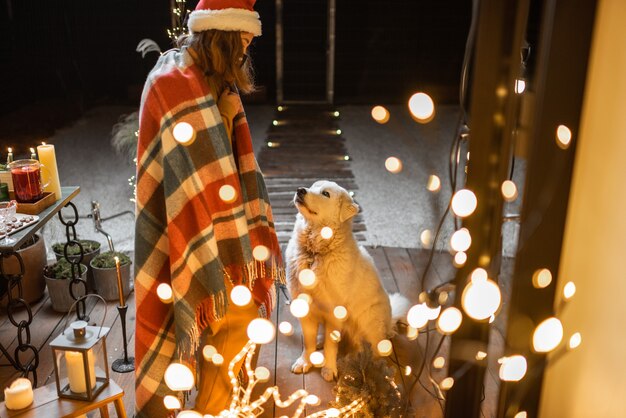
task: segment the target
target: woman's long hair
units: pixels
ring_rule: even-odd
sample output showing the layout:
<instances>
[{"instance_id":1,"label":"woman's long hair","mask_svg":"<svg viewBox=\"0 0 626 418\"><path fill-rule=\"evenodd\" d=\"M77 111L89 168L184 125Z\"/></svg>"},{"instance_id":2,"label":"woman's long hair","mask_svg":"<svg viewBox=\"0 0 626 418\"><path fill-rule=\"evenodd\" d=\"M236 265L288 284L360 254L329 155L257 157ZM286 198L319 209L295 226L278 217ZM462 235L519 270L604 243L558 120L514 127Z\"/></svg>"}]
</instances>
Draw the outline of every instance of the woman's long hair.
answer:
<instances>
[{"instance_id":1,"label":"woman's long hair","mask_svg":"<svg viewBox=\"0 0 626 418\"><path fill-rule=\"evenodd\" d=\"M188 35L182 35L177 41L177 46L190 48L195 52L194 59L207 77L212 93L216 99L228 87L235 83L240 92L249 93L255 91L253 73L249 58L241 65L244 53L240 32L233 31L208 30L200 32L195 32Z\"/></svg>"}]
</instances>

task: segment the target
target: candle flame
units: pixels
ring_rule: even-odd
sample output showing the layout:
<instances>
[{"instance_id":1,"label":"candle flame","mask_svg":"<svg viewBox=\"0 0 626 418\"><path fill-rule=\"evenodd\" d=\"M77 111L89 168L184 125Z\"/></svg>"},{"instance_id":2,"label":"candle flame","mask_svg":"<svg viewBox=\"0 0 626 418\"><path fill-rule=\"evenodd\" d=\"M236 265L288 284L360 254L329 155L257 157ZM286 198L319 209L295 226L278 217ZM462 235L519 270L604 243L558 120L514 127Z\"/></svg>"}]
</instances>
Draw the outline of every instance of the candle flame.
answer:
<instances>
[{"instance_id":1,"label":"candle flame","mask_svg":"<svg viewBox=\"0 0 626 418\"><path fill-rule=\"evenodd\" d=\"M42 145L44 145L45 147L46 143L47 142L42 141Z\"/></svg>"},{"instance_id":2,"label":"candle flame","mask_svg":"<svg viewBox=\"0 0 626 418\"><path fill-rule=\"evenodd\" d=\"M8 152L11 153L12 153L12 148L10 147L8 147Z\"/></svg>"},{"instance_id":3,"label":"candle flame","mask_svg":"<svg viewBox=\"0 0 626 418\"><path fill-rule=\"evenodd\" d=\"M30 149L31 153L34 153L35 152L34 148L31 147Z\"/></svg>"}]
</instances>

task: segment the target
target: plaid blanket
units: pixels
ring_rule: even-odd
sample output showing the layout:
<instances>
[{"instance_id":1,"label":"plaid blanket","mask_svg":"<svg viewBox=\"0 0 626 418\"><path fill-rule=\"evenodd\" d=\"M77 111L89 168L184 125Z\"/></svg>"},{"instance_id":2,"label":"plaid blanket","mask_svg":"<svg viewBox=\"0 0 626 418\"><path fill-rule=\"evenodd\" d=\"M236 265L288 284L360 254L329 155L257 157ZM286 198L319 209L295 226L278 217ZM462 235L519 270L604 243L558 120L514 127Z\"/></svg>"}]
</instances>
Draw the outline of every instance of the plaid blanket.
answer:
<instances>
[{"instance_id":1,"label":"plaid blanket","mask_svg":"<svg viewBox=\"0 0 626 418\"><path fill-rule=\"evenodd\" d=\"M137 314L135 344L137 417L158 417L167 416L161 398L170 393L163 380L165 369L174 360L194 366L202 334L212 322L220 320L227 308L228 298L225 289L225 280L230 280L233 285L245 284L252 292L261 316L269 316L275 302L275 280L284 281L284 272L268 197L263 178L253 153L249 129L242 105L233 121L231 144L214 98L202 73L186 51L171 50L162 55L148 77L142 98L138 147L135 253ZM173 129L178 122L187 122L195 129L196 138L192 144L185 146L174 140ZM166 304L159 300L156 289L163 282L172 286L174 303ZM257 245L265 245L270 251L270 258L263 262L253 259L252 252ZM226 184L236 190L236 199L228 203L220 198L220 188Z\"/></svg>"}]
</instances>

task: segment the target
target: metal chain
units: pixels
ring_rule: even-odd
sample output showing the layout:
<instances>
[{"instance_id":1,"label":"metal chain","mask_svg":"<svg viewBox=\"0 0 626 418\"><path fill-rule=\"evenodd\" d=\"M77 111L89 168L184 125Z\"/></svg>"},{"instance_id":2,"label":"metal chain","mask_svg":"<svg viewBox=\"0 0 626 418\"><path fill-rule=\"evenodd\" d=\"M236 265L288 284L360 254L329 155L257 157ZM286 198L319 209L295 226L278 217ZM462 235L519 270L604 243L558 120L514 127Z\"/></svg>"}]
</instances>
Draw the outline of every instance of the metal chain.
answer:
<instances>
[{"instance_id":1,"label":"metal chain","mask_svg":"<svg viewBox=\"0 0 626 418\"><path fill-rule=\"evenodd\" d=\"M28 375L32 373L34 386L37 386L37 376L36 369L39 364L39 353L37 349L31 342L31 335L30 326L33 320L33 314L29 304L23 299L23 291L22 280L25 270L24 262L20 254L15 251L0 254L0 274L7 282L7 315L9 320L17 329L17 336L18 344L16 348L12 359L5 353L15 368L22 372L22 376L28 378ZM17 274L7 274L5 271L5 260L15 256L19 266L19 270ZM31 351L33 355L31 360L25 363L19 354L27 351ZM26 312L26 318L21 320L17 317L19 312ZM14 297L14 290L17 286L17 295Z\"/></svg>"},{"instance_id":2,"label":"metal chain","mask_svg":"<svg viewBox=\"0 0 626 418\"><path fill-rule=\"evenodd\" d=\"M87 281L81 278L81 265L84 255L84 250L77 238L76 230L75 226L79 218L76 206L70 201L64 208L70 207L73 211L73 219L67 220L63 217L63 210L59 211L58 214L60 221L66 228L66 241L63 252L65 260L70 264L71 272L71 279L69 283L69 291L71 296L74 300L78 300L82 296L87 294ZM89 321L86 310L85 300L80 300L77 305L76 310L78 320ZM79 251L78 255L72 256L68 256L68 248L79 246ZM82 286L82 292L79 290Z\"/></svg>"}]
</instances>

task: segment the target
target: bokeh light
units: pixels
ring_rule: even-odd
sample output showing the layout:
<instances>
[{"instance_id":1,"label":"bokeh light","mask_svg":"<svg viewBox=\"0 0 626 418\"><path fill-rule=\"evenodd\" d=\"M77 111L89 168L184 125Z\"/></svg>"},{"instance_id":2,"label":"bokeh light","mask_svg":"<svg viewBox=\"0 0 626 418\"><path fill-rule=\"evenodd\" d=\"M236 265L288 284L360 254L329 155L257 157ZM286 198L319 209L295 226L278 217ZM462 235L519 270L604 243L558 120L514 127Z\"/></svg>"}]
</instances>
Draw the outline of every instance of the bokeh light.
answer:
<instances>
[{"instance_id":1,"label":"bokeh light","mask_svg":"<svg viewBox=\"0 0 626 418\"><path fill-rule=\"evenodd\" d=\"M571 142L572 136L572 132L567 126L563 125L558 125L556 133L556 141L558 146L563 149L567 149Z\"/></svg>"},{"instance_id":2,"label":"bokeh light","mask_svg":"<svg viewBox=\"0 0 626 418\"><path fill-rule=\"evenodd\" d=\"M501 188L502 195L505 201L510 202L514 201L518 196L518 190L516 185L513 181L509 180L507 180L502 183Z\"/></svg>"},{"instance_id":3,"label":"bokeh light","mask_svg":"<svg viewBox=\"0 0 626 418\"><path fill-rule=\"evenodd\" d=\"M437 324L438 329L444 334L451 334L455 332L460 326L462 322L462 314L460 310L455 307L449 307L443 311L439 317Z\"/></svg>"},{"instance_id":4,"label":"bokeh light","mask_svg":"<svg viewBox=\"0 0 626 418\"><path fill-rule=\"evenodd\" d=\"M390 114L389 111L384 107L379 105L374 107L373 107L371 111L371 115L374 120L380 124L384 124L388 122L390 118Z\"/></svg>"},{"instance_id":5,"label":"bokeh light","mask_svg":"<svg viewBox=\"0 0 626 418\"><path fill-rule=\"evenodd\" d=\"M453 233L452 238L451 236L450 243L451 247L454 251L461 252L465 252L470 248L472 240L469 230L466 228L461 228Z\"/></svg>"},{"instance_id":6,"label":"bokeh light","mask_svg":"<svg viewBox=\"0 0 626 418\"><path fill-rule=\"evenodd\" d=\"M552 317L545 320L538 325L533 334L533 347L537 352L544 353L554 350L560 343L563 337L563 326L559 319Z\"/></svg>"},{"instance_id":7,"label":"bokeh light","mask_svg":"<svg viewBox=\"0 0 626 418\"><path fill-rule=\"evenodd\" d=\"M385 162L385 166L388 171L395 174L399 173L402 169L402 163L400 159L396 157L388 157Z\"/></svg>"},{"instance_id":8,"label":"bokeh light","mask_svg":"<svg viewBox=\"0 0 626 418\"><path fill-rule=\"evenodd\" d=\"M193 143L195 139L196 134L194 129L189 123L185 122L178 122L174 127L172 132L175 140L179 143L187 146Z\"/></svg>"},{"instance_id":9,"label":"bokeh light","mask_svg":"<svg viewBox=\"0 0 626 418\"><path fill-rule=\"evenodd\" d=\"M408 105L410 112L413 118L417 121L421 123L426 123L430 121L434 116L435 110L435 106L433 100L427 93L419 92L412 95L409 100Z\"/></svg>"},{"instance_id":10,"label":"bokeh light","mask_svg":"<svg viewBox=\"0 0 626 418\"><path fill-rule=\"evenodd\" d=\"M219 195L220 199L227 203L230 203L236 200L237 194L237 193L234 187L230 185L224 185L220 187L219 191Z\"/></svg>"},{"instance_id":11,"label":"bokeh light","mask_svg":"<svg viewBox=\"0 0 626 418\"><path fill-rule=\"evenodd\" d=\"M294 317L298 318L302 318L308 315L310 308L309 304L306 300L297 298L292 301L290 305L290 311Z\"/></svg>"},{"instance_id":12,"label":"bokeh light","mask_svg":"<svg viewBox=\"0 0 626 418\"><path fill-rule=\"evenodd\" d=\"M231 299L235 305L243 307L248 305L252 299L252 295L250 291L247 287L242 285L238 285L233 288L230 293Z\"/></svg>"},{"instance_id":13,"label":"bokeh light","mask_svg":"<svg viewBox=\"0 0 626 418\"><path fill-rule=\"evenodd\" d=\"M456 192L453 197L451 203L452 209L455 215L462 218L466 217L472 214L475 210L477 206L477 199L475 194L471 190L463 189Z\"/></svg>"},{"instance_id":14,"label":"bokeh light","mask_svg":"<svg viewBox=\"0 0 626 418\"><path fill-rule=\"evenodd\" d=\"M501 300L501 293L497 284L491 280L471 280L466 286L462 295L462 306L468 316L476 320L485 320L493 316L500 306Z\"/></svg>"},{"instance_id":15,"label":"bokeh light","mask_svg":"<svg viewBox=\"0 0 626 418\"><path fill-rule=\"evenodd\" d=\"M525 375L527 370L527 362L526 358L520 355L515 355L508 357L504 357L499 360L500 364L499 375L500 379L504 381L518 381L522 379Z\"/></svg>"},{"instance_id":16,"label":"bokeh light","mask_svg":"<svg viewBox=\"0 0 626 418\"><path fill-rule=\"evenodd\" d=\"M544 288L550 285L552 281L552 275L549 269L540 269L535 271L533 275L532 281L534 288Z\"/></svg>"},{"instance_id":17,"label":"bokeh light","mask_svg":"<svg viewBox=\"0 0 626 418\"><path fill-rule=\"evenodd\" d=\"M171 303L173 300L173 291L170 285L166 283L161 283L157 288L157 295L162 302L165 303Z\"/></svg>"},{"instance_id":18,"label":"bokeh light","mask_svg":"<svg viewBox=\"0 0 626 418\"><path fill-rule=\"evenodd\" d=\"M186 365L179 363L171 363L167 368L164 375L165 382L169 389L173 391L186 391L193 388L195 381L193 372Z\"/></svg>"},{"instance_id":19,"label":"bokeh light","mask_svg":"<svg viewBox=\"0 0 626 418\"><path fill-rule=\"evenodd\" d=\"M249 339L253 342L257 344L266 344L273 340L276 332L275 327L272 322L266 319L262 318L254 318L249 324L247 328L247 334Z\"/></svg>"}]
</instances>

